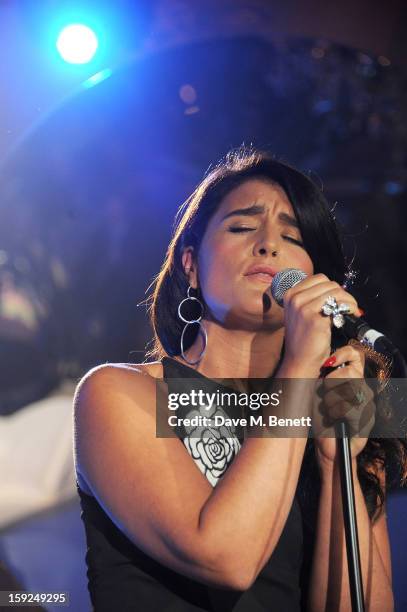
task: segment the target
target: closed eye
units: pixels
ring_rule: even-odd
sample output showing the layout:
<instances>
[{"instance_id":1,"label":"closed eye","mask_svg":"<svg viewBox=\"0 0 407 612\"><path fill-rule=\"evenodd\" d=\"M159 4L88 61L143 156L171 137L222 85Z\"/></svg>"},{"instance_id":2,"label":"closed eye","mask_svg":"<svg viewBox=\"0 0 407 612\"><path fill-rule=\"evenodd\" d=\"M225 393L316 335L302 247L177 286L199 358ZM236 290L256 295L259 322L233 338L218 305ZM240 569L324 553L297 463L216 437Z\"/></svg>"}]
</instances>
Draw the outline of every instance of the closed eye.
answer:
<instances>
[{"instance_id":1,"label":"closed eye","mask_svg":"<svg viewBox=\"0 0 407 612\"><path fill-rule=\"evenodd\" d=\"M229 230L231 232L237 233L240 232L250 231L254 231L256 228L237 227L236 227L230 227Z\"/></svg>"},{"instance_id":2,"label":"closed eye","mask_svg":"<svg viewBox=\"0 0 407 612\"><path fill-rule=\"evenodd\" d=\"M284 236L282 237L289 241L302 247L304 246L303 242L292 237L288 236Z\"/></svg>"},{"instance_id":3,"label":"closed eye","mask_svg":"<svg viewBox=\"0 0 407 612\"><path fill-rule=\"evenodd\" d=\"M256 228L244 227L231 227L230 226L229 231L233 233L238 233L251 231L255 231ZM294 238L290 236L283 236L283 238L297 245L302 247L304 246L302 241Z\"/></svg>"}]
</instances>

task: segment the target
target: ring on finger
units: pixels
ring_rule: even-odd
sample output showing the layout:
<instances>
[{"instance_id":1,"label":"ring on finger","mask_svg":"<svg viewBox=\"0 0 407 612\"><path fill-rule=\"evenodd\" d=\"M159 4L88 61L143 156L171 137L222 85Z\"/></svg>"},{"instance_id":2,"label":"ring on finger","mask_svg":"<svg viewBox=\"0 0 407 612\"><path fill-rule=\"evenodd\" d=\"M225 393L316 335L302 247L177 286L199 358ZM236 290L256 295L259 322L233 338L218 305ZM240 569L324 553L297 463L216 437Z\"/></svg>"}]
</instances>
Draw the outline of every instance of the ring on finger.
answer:
<instances>
[{"instance_id":1,"label":"ring on finger","mask_svg":"<svg viewBox=\"0 0 407 612\"><path fill-rule=\"evenodd\" d=\"M355 397L356 402L355 400L356 405L360 405L364 403L365 403L366 399L365 392L364 394L363 390L360 390L356 392Z\"/></svg>"},{"instance_id":2,"label":"ring on finger","mask_svg":"<svg viewBox=\"0 0 407 612\"><path fill-rule=\"evenodd\" d=\"M327 316L331 316L333 325L337 328L343 327L345 320L343 314L345 313L349 313L351 309L349 304L343 303L338 304L336 298L333 296L328 296L323 305L320 311L322 315Z\"/></svg>"}]
</instances>

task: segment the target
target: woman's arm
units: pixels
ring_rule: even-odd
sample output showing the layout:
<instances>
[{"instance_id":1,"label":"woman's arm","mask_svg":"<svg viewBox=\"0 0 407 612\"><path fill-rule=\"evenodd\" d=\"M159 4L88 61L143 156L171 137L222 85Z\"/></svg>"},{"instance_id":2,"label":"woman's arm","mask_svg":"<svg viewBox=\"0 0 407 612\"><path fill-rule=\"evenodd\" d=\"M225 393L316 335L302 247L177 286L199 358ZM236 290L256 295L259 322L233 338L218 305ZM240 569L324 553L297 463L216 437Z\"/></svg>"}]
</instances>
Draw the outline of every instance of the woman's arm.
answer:
<instances>
[{"instance_id":1,"label":"woman's arm","mask_svg":"<svg viewBox=\"0 0 407 612\"><path fill-rule=\"evenodd\" d=\"M85 479L96 498L117 526L138 546L153 558L174 570L202 582L244 591L253 583L262 567L274 550L285 524L294 496L307 438L251 438L246 441L221 480L214 489L196 466L183 445L177 438L156 438L155 380L143 373L114 366L103 366L94 370L80 382L75 398L75 442L77 470ZM282 375L291 375L287 370Z\"/></svg>"},{"instance_id":2,"label":"woman's arm","mask_svg":"<svg viewBox=\"0 0 407 612\"><path fill-rule=\"evenodd\" d=\"M342 508L340 478L338 465L336 459L335 462L325 461L320 462L321 484L321 491L318 514L316 540L308 599L308 608L310 612L323 612L333 610L340 612L347 612L352 610L349 585L347 558ZM394 608L391 575L391 562L389 540L387 530L385 509L373 526L369 518L364 498L357 475L357 465L356 458L352 458L352 463L361 565L366 612L391 612ZM381 471L381 486L385 493L385 472Z\"/></svg>"}]
</instances>

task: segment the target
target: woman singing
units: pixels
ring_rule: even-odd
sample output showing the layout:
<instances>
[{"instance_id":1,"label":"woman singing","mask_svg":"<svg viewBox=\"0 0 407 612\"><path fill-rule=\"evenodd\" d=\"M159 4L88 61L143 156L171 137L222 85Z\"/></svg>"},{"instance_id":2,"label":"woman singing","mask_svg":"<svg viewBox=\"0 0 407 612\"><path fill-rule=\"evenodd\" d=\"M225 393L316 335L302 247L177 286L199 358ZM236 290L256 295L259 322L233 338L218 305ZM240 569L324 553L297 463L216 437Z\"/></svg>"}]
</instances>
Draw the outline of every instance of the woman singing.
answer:
<instances>
[{"instance_id":1,"label":"woman singing","mask_svg":"<svg viewBox=\"0 0 407 612\"><path fill-rule=\"evenodd\" d=\"M175 230L150 298L150 315L155 334L152 361L139 364L105 364L91 370L79 383L74 402L75 462L88 546L87 556L89 589L95 612L217 611L236 612L351 610L336 442L332 437L227 436L202 445L187 436L160 437L156 435L156 378L171 384L171 379L198 379L207 387L219 387L214 379L321 379L334 385L340 378L357 379L382 373L380 359L343 339L329 314L329 304L344 305L347 312L360 316L357 300L344 288L348 271L335 222L323 195L308 177L264 152L242 148L228 154L205 178L177 213ZM389 483L387 466L395 464L399 480L406 475L406 444L400 439L376 439L368 436L351 438L351 447L362 574L367 611L391 611L393 607L391 560L385 510L385 496ZM273 299L269 286L276 273L287 268L300 269L308 276L286 291L282 307ZM333 387L326 392L324 408L327 419L349 418L344 404L335 400ZM361 411L372 399L368 392L346 399ZM374 427L381 423L380 406L377 402ZM190 306L198 307L199 315L187 316ZM309 398L305 395L301 399L306 410Z\"/></svg>"}]
</instances>

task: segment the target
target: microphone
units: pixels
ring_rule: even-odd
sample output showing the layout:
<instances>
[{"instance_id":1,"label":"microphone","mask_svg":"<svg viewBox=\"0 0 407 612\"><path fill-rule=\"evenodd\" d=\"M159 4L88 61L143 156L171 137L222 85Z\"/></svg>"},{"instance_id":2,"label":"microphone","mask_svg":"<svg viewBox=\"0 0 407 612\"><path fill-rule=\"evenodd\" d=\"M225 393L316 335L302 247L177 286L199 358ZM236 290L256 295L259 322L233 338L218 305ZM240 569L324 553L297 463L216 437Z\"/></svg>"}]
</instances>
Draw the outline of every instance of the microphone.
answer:
<instances>
[{"instance_id":1,"label":"microphone","mask_svg":"<svg viewBox=\"0 0 407 612\"><path fill-rule=\"evenodd\" d=\"M348 339L354 338L367 345L376 351L392 358L400 358L400 352L385 335L371 327L367 321L361 317L357 317L352 314L348 314L342 313L345 321L344 325L341 329ZM287 268L277 273L273 278L271 286L271 292L274 299L280 306L283 306L284 295L286 291L308 277L302 270L291 268Z\"/></svg>"}]
</instances>

